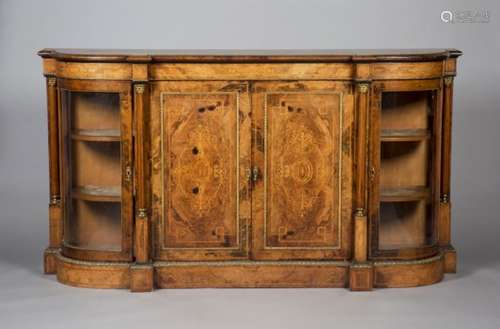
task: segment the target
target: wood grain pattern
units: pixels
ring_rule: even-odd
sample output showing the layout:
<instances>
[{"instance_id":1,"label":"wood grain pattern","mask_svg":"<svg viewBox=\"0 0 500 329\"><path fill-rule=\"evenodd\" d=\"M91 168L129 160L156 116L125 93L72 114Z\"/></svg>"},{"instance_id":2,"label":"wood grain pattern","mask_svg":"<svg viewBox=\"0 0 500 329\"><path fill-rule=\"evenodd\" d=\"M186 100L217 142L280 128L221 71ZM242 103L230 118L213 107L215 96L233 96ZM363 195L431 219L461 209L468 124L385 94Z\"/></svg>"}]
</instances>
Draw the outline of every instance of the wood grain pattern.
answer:
<instances>
[{"instance_id":1,"label":"wood grain pattern","mask_svg":"<svg viewBox=\"0 0 500 329\"><path fill-rule=\"evenodd\" d=\"M49 194L50 196L48 216L49 220L49 245L44 254L44 273L54 273L55 269L55 260L52 251L60 247L62 243L63 231L63 220L61 198L61 182L59 161L60 157L60 135L59 137L60 116L59 112L60 102L57 90L57 78L51 75L46 78L47 100L48 141L49 163ZM53 73L53 61L48 59L44 61L44 73Z\"/></svg>"},{"instance_id":2,"label":"wood grain pattern","mask_svg":"<svg viewBox=\"0 0 500 329\"><path fill-rule=\"evenodd\" d=\"M43 257L43 268L44 274L56 274L57 272L57 257L59 250L58 248L53 248L49 247L44 250Z\"/></svg>"},{"instance_id":3,"label":"wood grain pattern","mask_svg":"<svg viewBox=\"0 0 500 329\"><path fill-rule=\"evenodd\" d=\"M120 129L73 129L74 132L70 135L73 140L87 141L104 142L120 142Z\"/></svg>"},{"instance_id":4,"label":"wood grain pattern","mask_svg":"<svg viewBox=\"0 0 500 329\"><path fill-rule=\"evenodd\" d=\"M272 49L266 50L252 49L248 50L208 49L159 49L155 50L139 49L48 49L41 49L37 54L43 58L52 58L65 61L86 62L121 62L144 63L156 62L211 63L266 63L270 62L283 63L291 63L295 62L304 63L339 62L365 63L376 62L412 62L446 60L454 59L463 53L456 49L307 49Z\"/></svg>"},{"instance_id":5,"label":"wood grain pattern","mask_svg":"<svg viewBox=\"0 0 500 329\"><path fill-rule=\"evenodd\" d=\"M427 187L419 186L413 186L411 187L386 187L381 189L380 194L380 200L386 202L399 202L414 201L423 200L430 201L430 191Z\"/></svg>"},{"instance_id":6,"label":"wood grain pattern","mask_svg":"<svg viewBox=\"0 0 500 329\"><path fill-rule=\"evenodd\" d=\"M390 287L394 288L403 287L411 287L427 285L441 281L443 277L443 259L442 254L424 261L406 262L376 262L374 269L374 286L378 288L386 288Z\"/></svg>"},{"instance_id":7,"label":"wood grain pattern","mask_svg":"<svg viewBox=\"0 0 500 329\"><path fill-rule=\"evenodd\" d=\"M393 250L393 253L400 254L399 249L418 248L423 247L430 243L427 239L427 222L430 222L428 209L425 200L418 200L414 202L382 202L380 206L380 221L378 226L379 232L379 238L378 247L381 253ZM392 256L386 256L389 258Z\"/></svg>"},{"instance_id":8,"label":"wood grain pattern","mask_svg":"<svg viewBox=\"0 0 500 329\"><path fill-rule=\"evenodd\" d=\"M98 263L73 261L60 255L57 260L57 280L62 283L69 285L78 287L97 288L130 288L130 278L129 265L125 263Z\"/></svg>"},{"instance_id":9,"label":"wood grain pattern","mask_svg":"<svg viewBox=\"0 0 500 329\"><path fill-rule=\"evenodd\" d=\"M380 173L379 177L380 181L380 186L390 188L390 187L423 186L427 185L427 179L428 173L431 168L429 161L431 149L431 144L424 141L422 142L394 143L395 142L386 143L382 143L380 153L381 158Z\"/></svg>"},{"instance_id":10,"label":"wood grain pattern","mask_svg":"<svg viewBox=\"0 0 500 329\"><path fill-rule=\"evenodd\" d=\"M109 93L126 93L130 92L131 86L130 81L119 81L97 80L90 80L68 79L63 79L58 76L58 87L62 90L71 90L81 92Z\"/></svg>"},{"instance_id":11,"label":"wood grain pattern","mask_svg":"<svg viewBox=\"0 0 500 329\"><path fill-rule=\"evenodd\" d=\"M125 82L106 82L100 81L59 79L61 105L59 110L61 118L61 148L63 152L61 157L62 197L65 221L63 253L70 257L83 260L130 260L132 256L132 226L132 181L125 176L132 166L132 109L130 84ZM119 211L104 208L100 205L91 206L86 202L77 202L72 197L72 191L89 185L93 186L121 188L121 203L118 207ZM111 142L99 143L71 140L72 129L95 127L96 121L99 128L109 128L106 123L113 122L113 128L118 128L121 133L121 143ZM109 103L99 97L91 100L79 96L85 92L92 92L102 96L102 93L111 93L117 100ZM80 109L84 113L92 114L93 118L79 118ZM78 121L76 127L70 119L73 113ZM110 108L116 109L117 115L110 115ZM104 118L101 122L96 117L103 113ZM76 97L76 102L72 103L72 95ZM102 107L95 104L103 104L103 100L106 105ZM113 152L102 152L103 148ZM115 159L108 158L115 153ZM74 207L75 212L70 211Z\"/></svg>"},{"instance_id":12,"label":"wood grain pattern","mask_svg":"<svg viewBox=\"0 0 500 329\"><path fill-rule=\"evenodd\" d=\"M373 282L374 272L373 265L370 263L360 262L362 263L355 263L350 266L349 273L349 286L351 291L368 291L373 289Z\"/></svg>"},{"instance_id":13,"label":"wood grain pattern","mask_svg":"<svg viewBox=\"0 0 500 329\"><path fill-rule=\"evenodd\" d=\"M444 75L447 76L452 76L456 75L457 65L457 58L455 57L453 58L449 58L446 60L445 61L445 70Z\"/></svg>"},{"instance_id":14,"label":"wood grain pattern","mask_svg":"<svg viewBox=\"0 0 500 329\"><path fill-rule=\"evenodd\" d=\"M381 117L381 127L382 133L384 130L403 129L421 129L425 130L429 128L428 116L429 110L428 100L429 94L426 92L403 91L395 92L384 89L385 91L382 98Z\"/></svg>"},{"instance_id":15,"label":"wood grain pattern","mask_svg":"<svg viewBox=\"0 0 500 329\"><path fill-rule=\"evenodd\" d=\"M430 132L426 129L416 128L418 129L381 129L381 142L417 142L425 140L430 138Z\"/></svg>"},{"instance_id":16,"label":"wood grain pattern","mask_svg":"<svg viewBox=\"0 0 500 329\"><path fill-rule=\"evenodd\" d=\"M442 124L441 153L442 155L441 160L440 203L438 229L438 238L440 246L451 248L451 161L452 129L453 84L453 76L456 72L456 61L447 61L447 74L452 74L445 77L443 81L442 104ZM449 255L451 256L446 255L445 260L445 267L451 272L456 272L456 254Z\"/></svg>"},{"instance_id":17,"label":"wood grain pattern","mask_svg":"<svg viewBox=\"0 0 500 329\"><path fill-rule=\"evenodd\" d=\"M356 84L355 104L356 108L356 119L355 123L356 129L356 151L355 166L356 170L355 175L355 205L356 211L359 211L362 216L366 214L366 190L367 168L366 164L367 154L367 134L368 128L367 124L368 120L368 113L370 105L370 93L371 85L365 82Z\"/></svg>"},{"instance_id":18,"label":"wood grain pattern","mask_svg":"<svg viewBox=\"0 0 500 329\"><path fill-rule=\"evenodd\" d=\"M334 76L339 80L351 79L352 75L352 66L347 64L328 64L324 63L302 64L285 64L282 63L278 64L153 64L150 69L151 73L150 78L153 80L304 80L329 79Z\"/></svg>"},{"instance_id":19,"label":"wood grain pattern","mask_svg":"<svg viewBox=\"0 0 500 329\"><path fill-rule=\"evenodd\" d=\"M43 60L43 74L47 76L55 76L56 74L57 62L55 59L51 58L46 58L44 59Z\"/></svg>"},{"instance_id":20,"label":"wood grain pattern","mask_svg":"<svg viewBox=\"0 0 500 329\"><path fill-rule=\"evenodd\" d=\"M156 141L153 145L153 161L154 199L159 201L153 207L159 226L158 239L160 252L172 259L185 259L210 257L216 259L246 257L247 244L246 229L250 209L249 184L247 173L250 168L250 124L248 100L248 88L246 84L226 82L202 83L188 82L153 84L154 95L160 98L159 108L153 109L154 121L158 122L152 130L156 132L151 138Z\"/></svg>"},{"instance_id":21,"label":"wood grain pattern","mask_svg":"<svg viewBox=\"0 0 500 329\"><path fill-rule=\"evenodd\" d=\"M361 216L358 212L354 217L354 260L358 262L364 262L367 260L368 246L368 225L366 216Z\"/></svg>"},{"instance_id":22,"label":"wood grain pattern","mask_svg":"<svg viewBox=\"0 0 500 329\"><path fill-rule=\"evenodd\" d=\"M433 137L431 140L431 147L432 169L429 173L429 179L431 182L431 200L432 222L430 223L432 231L431 240L433 245L439 245L439 237L440 203L442 194L441 190L442 160L443 152L442 147L443 121L443 90L439 89L435 91L431 100L431 107L434 111L433 130Z\"/></svg>"},{"instance_id":23,"label":"wood grain pattern","mask_svg":"<svg viewBox=\"0 0 500 329\"><path fill-rule=\"evenodd\" d=\"M133 292L148 292L153 290L154 284L153 279L154 281L153 272L154 274L153 265L132 265L130 268L130 290Z\"/></svg>"},{"instance_id":24,"label":"wood grain pattern","mask_svg":"<svg viewBox=\"0 0 500 329\"><path fill-rule=\"evenodd\" d=\"M389 90L392 92L406 92L427 91L431 91L440 89L442 83L441 79L426 79L424 80L417 78L414 80L403 80L405 81L397 80L380 80L376 81L377 88L381 90Z\"/></svg>"},{"instance_id":25,"label":"wood grain pattern","mask_svg":"<svg viewBox=\"0 0 500 329\"><path fill-rule=\"evenodd\" d=\"M450 214L451 210L451 203L449 202L444 203L440 202L439 216L438 231L438 238L440 246L445 247L450 245L451 241L451 218Z\"/></svg>"},{"instance_id":26,"label":"wood grain pattern","mask_svg":"<svg viewBox=\"0 0 500 329\"><path fill-rule=\"evenodd\" d=\"M351 212L351 191L352 185L350 179L352 151L351 139L352 135L353 99L346 85L326 82L307 82L302 83L256 83L253 87L253 109L257 132L256 141L263 140L254 151L254 160L262 175L258 182L254 183L254 203L253 258L258 259L331 258L344 257L349 251Z\"/></svg>"},{"instance_id":27,"label":"wood grain pattern","mask_svg":"<svg viewBox=\"0 0 500 329\"><path fill-rule=\"evenodd\" d=\"M442 153L441 172L442 170L441 179L441 188L442 198L444 195L446 200L450 200L451 160L451 147L452 143L451 139L452 123L453 90L453 77L447 77L443 86L444 90L443 95L442 128L443 133L442 140Z\"/></svg>"},{"instance_id":28,"label":"wood grain pattern","mask_svg":"<svg viewBox=\"0 0 500 329\"><path fill-rule=\"evenodd\" d=\"M442 248L442 250L444 254L444 260L443 258L444 266L443 264L444 269L444 273L456 273L457 271L457 256L455 248L453 246L449 245L449 246Z\"/></svg>"},{"instance_id":29,"label":"wood grain pattern","mask_svg":"<svg viewBox=\"0 0 500 329\"><path fill-rule=\"evenodd\" d=\"M49 159L49 174L50 194L50 198L54 202L59 202L61 197L60 190L59 153L59 119L58 110L57 79L55 76L50 76L46 79L47 99L47 119L48 127Z\"/></svg>"},{"instance_id":30,"label":"wood grain pattern","mask_svg":"<svg viewBox=\"0 0 500 329\"><path fill-rule=\"evenodd\" d=\"M134 186L136 191L135 200L134 254L136 263L146 263L150 261L151 257L151 247L152 229L150 212L150 185L148 177L150 173L149 154L148 122L149 96L149 85L144 83L134 84L135 144L135 151L134 155L135 165L135 182Z\"/></svg>"},{"instance_id":31,"label":"wood grain pattern","mask_svg":"<svg viewBox=\"0 0 500 329\"><path fill-rule=\"evenodd\" d=\"M74 286L104 288L128 288L139 293L155 288L228 287L349 287L354 291L365 291L377 287L406 287L437 283L445 273L456 271L456 251L451 245L450 183L453 80L461 51L450 49L371 51L334 50L284 51L81 50L75 49L47 49L40 51L46 78L50 169L49 246L44 253L44 273L56 273L60 282Z\"/></svg>"},{"instance_id":32,"label":"wood grain pattern","mask_svg":"<svg viewBox=\"0 0 500 329\"><path fill-rule=\"evenodd\" d=\"M149 72L149 68L147 64L132 64L132 80L141 82L148 81L149 77Z\"/></svg>"},{"instance_id":33,"label":"wood grain pattern","mask_svg":"<svg viewBox=\"0 0 500 329\"><path fill-rule=\"evenodd\" d=\"M354 206L355 210L354 221L354 260L357 262L366 262L368 253L368 231L367 208L367 151L368 115L370 103L371 84L364 82L356 83L355 90L355 124L356 130L355 141L354 176ZM351 274L351 289L367 289L372 286L360 283L357 279L358 275ZM369 71L369 67L364 64L356 65L358 77L366 75ZM360 276L366 276L367 274L360 270Z\"/></svg>"},{"instance_id":34,"label":"wood grain pattern","mask_svg":"<svg viewBox=\"0 0 500 329\"><path fill-rule=\"evenodd\" d=\"M166 247L193 247L197 248L234 247L238 244L236 203L238 200L232 197L237 193L235 181L237 177L237 141L233 136L237 136L238 102L236 93L220 94L164 94L163 101L164 112L163 126L165 137L163 146L165 166L164 173L168 177L165 182L165 195L169 197L166 207L166 232L164 243Z\"/></svg>"},{"instance_id":35,"label":"wood grain pattern","mask_svg":"<svg viewBox=\"0 0 500 329\"><path fill-rule=\"evenodd\" d=\"M443 61L435 61L437 62L415 63L373 63L370 67L370 75L371 79L378 80L413 79L427 79L438 78L442 76L443 68Z\"/></svg>"},{"instance_id":36,"label":"wood grain pattern","mask_svg":"<svg viewBox=\"0 0 500 329\"><path fill-rule=\"evenodd\" d=\"M279 93L266 95L265 103L266 119L268 124L267 133L267 164L266 177L268 185L267 195L266 246L273 247L315 247L322 246L335 247L340 245L338 234L340 228L335 219L339 219L340 197L339 182L341 178L340 140L342 115L341 96L337 94L319 94L307 93L291 94Z\"/></svg>"},{"instance_id":37,"label":"wood grain pattern","mask_svg":"<svg viewBox=\"0 0 500 329\"><path fill-rule=\"evenodd\" d=\"M58 248L61 246L63 234L63 214L61 205L58 201L49 205L49 248Z\"/></svg>"},{"instance_id":38,"label":"wood grain pattern","mask_svg":"<svg viewBox=\"0 0 500 329\"><path fill-rule=\"evenodd\" d=\"M278 264L274 265L260 265L258 264L213 266L209 265L189 266L176 266L173 264L168 266L159 266L155 268L155 279L156 283L159 288L199 288L203 287L232 288L240 287L251 288L263 288L268 287L279 288L322 287L326 288L339 287L346 287L348 280L348 268L344 266L314 264L308 265L291 264L288 266Z\"/></svg>"},{"instance_id":39,"label":"wood grain pattern","mask_svg":"<svg viewBox=\"0 0 500 329\"><path fill-rule=\"evenodd\" d=\"M56 73L58 77L69 79L86 79L93 80L97 79L112 80L130 80L132 77L132 67L130 64L114 63L93 63L61 62L57 62Z\"/></svg>"},{"instance_id":40,"label":"wood grain pattern","mask_svg":"<svg viewBox=\"0 0 500 329\"><path fill-rule=\"evenodd\" d=\"M435 238L437 231L436 223L439 217L439 211L436 207L439 185L436 180L440 175L440 137L441 107L439 85L433 80L425 84L417 84L413 81L385 82L375 82L370 111L370 147L369 168L371 185L369 190L370 250L370 258L408 259L429 257L436 254L438 250ZM382 129L429 129L431 138L408 142L380 142L383 138ZM421 199L431 203L429 207L421 200L394 200L389 199L381 193L381 189L395 189L414 190L425 186L429 188L430 194ZM385 198L389 201L397 201L397 204L385 203L381 206L380 201ZM383 228L379 225L382 219L386 220Z\"/></svg>"},{"instance_id":41,"label":"wood grain pattern","mask_svg":"<svg viewBox=\"0 0 500 329\"><path fill-rule=\"evenodd\" d=\"M329 288L350 286L351 290L358 291L370 290L373 286L378 288L393 287L411 287L431 284L440 281L443 277L443 255L416 261L396 261L376 262L373 267L370 263L353 265L349 268L345 262L295 262L291 261L271 262L195 262L157 262L150 266L129 266L125 263L108 263L75 261L59 255L55 252L57 278L59 282L73 286L97 288L130 288L134 291L150 291L153 284L158 288L203 288L208 287L217 288L256 287L295 288L304 287Z\"/></svg>"}]
</instances>

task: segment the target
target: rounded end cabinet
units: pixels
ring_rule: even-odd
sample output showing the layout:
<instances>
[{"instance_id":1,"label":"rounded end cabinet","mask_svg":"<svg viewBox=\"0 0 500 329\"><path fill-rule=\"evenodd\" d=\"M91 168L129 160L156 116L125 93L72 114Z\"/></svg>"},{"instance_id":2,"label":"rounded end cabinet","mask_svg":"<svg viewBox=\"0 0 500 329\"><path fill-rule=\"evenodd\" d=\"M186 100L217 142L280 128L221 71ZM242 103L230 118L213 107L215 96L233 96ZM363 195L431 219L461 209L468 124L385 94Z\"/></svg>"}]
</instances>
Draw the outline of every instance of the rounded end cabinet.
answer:
<instances>
[{"instance_id":1,"label":"rounded end cabinet","mask_svg":"<svg viewBox=\"0 0 500 329\"><path fill-rule=\"evenodd\" d=\"M44 254L44 273L56 274L59 281L73 286L101 288L129 288L133 291L149 291L155 288L216 287L348 287L352 290L428 285L440 281L445 273L456 272L456 253L451 244L450 185L451 125L453 86L459 50L449 49L344 51L340 50L295 51L120 51L61 49L44 49L38 53L43 59L43 70L46 77L50 166L49 245Z\"/></svg>"}]
</instances>

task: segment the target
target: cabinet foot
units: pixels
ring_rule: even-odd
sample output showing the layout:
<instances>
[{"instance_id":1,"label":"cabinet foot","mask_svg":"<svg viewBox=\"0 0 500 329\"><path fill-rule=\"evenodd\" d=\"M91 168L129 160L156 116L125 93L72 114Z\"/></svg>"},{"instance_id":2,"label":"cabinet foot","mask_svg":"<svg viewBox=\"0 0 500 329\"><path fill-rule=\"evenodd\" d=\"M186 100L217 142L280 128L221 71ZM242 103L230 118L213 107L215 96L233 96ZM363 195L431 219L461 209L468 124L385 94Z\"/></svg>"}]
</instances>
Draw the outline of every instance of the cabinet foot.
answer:
<instances>
[{"instance_id":1,"label":"cabinet foot","mask_svg":"<svg viewBox=\"0 0 500 329\"><path fill-rule=\"evenodd\" d=\"M368 262L363 263L353 263L350 267L349 273L350 291L369 291L373 289L373 264Z\"/></svg>"},{"instance_id":2,"label":"cabinet foot","mask_svg":"<svg viewBox=\"0 0 500 329\"><path fill-rule=\"evenodd\" d=\"M457 260L456 251L453 246L449 246L443 249L444 261L444 273L456 273L457 267Z\"/></svg>"},{"instance_id":3,"label":"cabinet foot","mask_svg":"<svg viewBox=\"0 0 500 329\"><path fill-rule=\"evenodd\" d=\"M135 264L130 266L130 290L133 292L148 292L152 291L154 286L153 275L153 266L150 264Z\"/></svg>"},{"instance_id":4,"label":"cabinet foot","mask_svg":"<svg viewBox=\"0 0 500 329\"><path fill-rule=\"evenodd\" d=\"M59 251L59 249L55 248L50 248L50 247L45 249L44 254L43 268L44 274L56 274L57 272L57 255Z\"/></svg>"}]
</instances>

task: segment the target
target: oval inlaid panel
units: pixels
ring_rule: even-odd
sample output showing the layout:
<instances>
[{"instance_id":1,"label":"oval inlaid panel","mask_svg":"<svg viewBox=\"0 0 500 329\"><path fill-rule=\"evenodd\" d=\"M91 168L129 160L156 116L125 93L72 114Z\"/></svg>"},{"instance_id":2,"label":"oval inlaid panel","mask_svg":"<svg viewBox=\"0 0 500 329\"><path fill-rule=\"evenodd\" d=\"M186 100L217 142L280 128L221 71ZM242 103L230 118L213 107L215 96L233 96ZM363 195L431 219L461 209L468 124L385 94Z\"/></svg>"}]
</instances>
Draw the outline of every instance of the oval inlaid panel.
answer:
<instances>
[{"instance_id":1,"label":"oval inlaid panel","mask_svg":"<svg viewBox=\"0 0 500 329\"><path fill-rule=\"evenodd\" d=\"M164 246L168 248L204 248L233 247L238 245L237 186L238 101L236 93L223 93L163 93L163 137L162 146L164 157L163 171L164 179Z\"/></svg>"},{"instance_id":2,"label":"oval inlaid panel","mask_svg":"<svg viewBox=\"0 0 500 329\"><path fill-rule=\"evenodd\" d=\"M340 144L341 118L340 95L333 93L267 93L265 113L267 127L266 136L266 180L265 239L267 247L301 248L314 247L335 247L339 245L340 196Z\"/></svg>"}]
</instances>

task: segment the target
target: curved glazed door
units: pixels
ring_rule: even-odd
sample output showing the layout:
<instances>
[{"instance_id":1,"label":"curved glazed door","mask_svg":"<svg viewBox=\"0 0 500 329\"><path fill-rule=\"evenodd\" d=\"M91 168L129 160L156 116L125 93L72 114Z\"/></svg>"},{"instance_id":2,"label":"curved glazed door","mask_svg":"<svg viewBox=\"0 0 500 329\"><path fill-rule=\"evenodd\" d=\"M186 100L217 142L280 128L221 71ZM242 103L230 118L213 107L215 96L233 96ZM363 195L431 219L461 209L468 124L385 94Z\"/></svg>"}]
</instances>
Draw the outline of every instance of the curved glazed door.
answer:
<instances>
[{"instance_id":1,"label":"curved glazed door","mask_svg":"<svg viewBox=\"0 0 500 329\"><path fill-rule=\"evenodd\" d=\"M64 216L63 254L74 258L88 260L131 260L132 194L132 119L130 82L70 80L59 79L60 103L62 163L61 168Z\"/></svg>"},{"instance_id":2,"label":"curved glazed door","mask_svg":"<svg viewBox=\"0 0 500 329\"><path fill-rule=\"evenodd\" d=\"M249 112L248 84L237 82L208 82L160 82L153 84L152 119L152 161L153 217L155 222L156 258L168 260L206 260L246 258L248 248L247 227L250 216L250 193L249 189L251 120Z\"/></svg>"},{"instance_id":3,"label":"curved glazed door","mask_svg":"<svg viewBox=\"0 0 500 329\"><path fill-rule=\"evenodd\" d=\"M254 171L258 176L253 188L253 216L252 259L344 259L350 256L352 200L352 148L353 102L351 87L347 82L257 82L252 87L252 109L255 122L255 144L253 153Z\"/></svg>"},{"instance_id":4,"label":"curved glazed door","mask_svg":"<svg viewBox=\"0 0 500 329\"><path fill-rule=\"evenodd\" d=\"M437 79L424 81L397 81L377 82L373 83L373 96L371 105L370 126L371 131L370 160L369 215L371 226L371 258L412 259L427 257L437 252L437 221L439 214L439 196L441 140L441 81Z\"/></svg>"}]
</instances>

